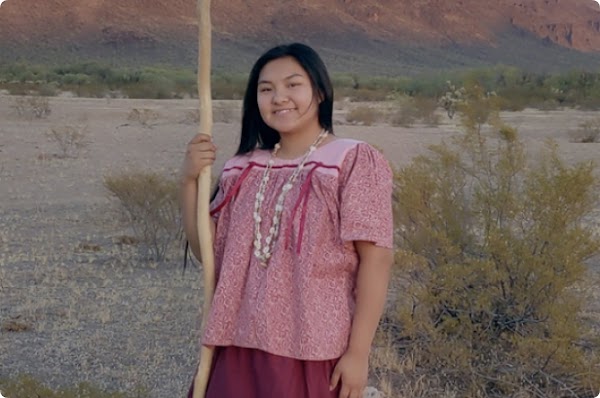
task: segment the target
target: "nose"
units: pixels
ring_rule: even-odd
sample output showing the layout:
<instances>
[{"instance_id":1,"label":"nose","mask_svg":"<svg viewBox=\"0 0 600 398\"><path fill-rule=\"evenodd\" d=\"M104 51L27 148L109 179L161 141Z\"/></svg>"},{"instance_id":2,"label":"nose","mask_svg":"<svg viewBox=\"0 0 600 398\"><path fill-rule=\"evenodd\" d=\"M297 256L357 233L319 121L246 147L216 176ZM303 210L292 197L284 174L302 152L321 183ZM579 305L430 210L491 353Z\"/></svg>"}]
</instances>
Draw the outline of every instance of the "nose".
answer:
<instances>
[{"instance_id":1,"label":"nose","mask_svg":"<svg viewBox=\"0 0 600 398\"><path fill-rule=\"evenodd\" d=\"M272 101L275 104L279 104L288 102L289 99L287 95L288 94L281 90L275 90L273 94Z\"/></svg>"}]
</instances>

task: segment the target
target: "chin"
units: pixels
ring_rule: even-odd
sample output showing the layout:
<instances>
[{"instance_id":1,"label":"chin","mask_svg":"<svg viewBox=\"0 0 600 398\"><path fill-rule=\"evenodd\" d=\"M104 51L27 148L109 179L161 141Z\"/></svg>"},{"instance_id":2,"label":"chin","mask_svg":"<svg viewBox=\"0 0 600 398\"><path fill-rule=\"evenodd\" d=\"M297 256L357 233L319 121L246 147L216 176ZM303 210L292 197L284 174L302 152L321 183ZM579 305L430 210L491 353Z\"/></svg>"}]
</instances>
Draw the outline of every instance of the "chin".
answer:
<instances>
[{"instance_id":1,"label":"chin","mask_svg":"<svg viewBox=\"0 0 600 398\"><path fill-rule=\"evenodd\" d=\"M281 134L289 134L294 132L300 130L298 127L286 125L278 124L272 124L268 126L270 127L276 131Z\"/></svg>"}]
</instances>

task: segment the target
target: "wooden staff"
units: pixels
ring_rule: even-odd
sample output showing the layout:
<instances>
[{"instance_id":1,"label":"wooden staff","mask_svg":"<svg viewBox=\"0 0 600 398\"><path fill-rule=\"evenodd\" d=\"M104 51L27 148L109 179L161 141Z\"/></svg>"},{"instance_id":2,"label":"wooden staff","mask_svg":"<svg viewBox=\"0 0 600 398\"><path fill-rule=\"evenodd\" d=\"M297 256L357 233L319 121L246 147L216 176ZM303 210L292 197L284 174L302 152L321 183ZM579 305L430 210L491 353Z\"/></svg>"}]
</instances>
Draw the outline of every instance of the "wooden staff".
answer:
<instances>
[{"instance_id":1,"label":"wooden staff","mask_svg":"<svg viewBox=\"0 0 600 398\"><path fill-rule=\"evenodd\" d=\"M202 259L204 290L204 297L202 319L200 335L203 334L213 298L215 286L213 239L210 227L210 220L209 209L211 182L211 168L206 166L198 177L197 226ZM197 0L197 9L199 25L198 74L199 118L200 118L199 129L200 133L212 135L212 118L211 95L211 33L210 0ZM210 373L214 348L201 345L200 362L194 381L193 398L204 398Z\"/></svg>"}]
</instances>

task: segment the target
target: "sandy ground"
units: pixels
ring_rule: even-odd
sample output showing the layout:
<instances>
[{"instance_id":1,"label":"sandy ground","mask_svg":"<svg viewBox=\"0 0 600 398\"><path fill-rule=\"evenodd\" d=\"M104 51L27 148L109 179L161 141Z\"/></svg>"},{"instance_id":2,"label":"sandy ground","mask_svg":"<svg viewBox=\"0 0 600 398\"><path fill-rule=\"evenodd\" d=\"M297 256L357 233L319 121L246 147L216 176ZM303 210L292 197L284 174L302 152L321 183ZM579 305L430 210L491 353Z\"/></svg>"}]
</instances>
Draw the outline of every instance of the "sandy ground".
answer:
<instances>
[{"instance_id":1,"label":"sandy ground","mask_svg":"<svg viewBox=\"0 0 600 398\"><path fill-rule=\"evenodd\" d=\"M189 384L197 358L197 342L201 288L197 270L181 273L182 252L174 251L163 265L145 261L134 247L118 244L119 236L131 234L114 201L107 194L102 182L105 175L118 171L143 169L176 174L187 142L196 132L195 125L183 122L196 105L194 100L160 101L51 98L52 114L46 119L25 119L15 113L13 97L0 96L0 323L24 324L26 330L19 332L0 331L0 378L28 373L53 385L89 381L106 388L130 389L137 385L146 385L150 397L183 396ZM547 112L527 110L503 115L506 121L519 129L532 155L546 137L557 140L562 157L569 163L600 158L600 144L569 143L569 131L575 130L580 122L597 115L570 110ZM440 126L403 128L380 125L365 127L344 124L344 106L336 106L336 135L366 140L382 148L389 159L398 166L406 165L415 155L425 153L427 146L451 135L457 128L454 121L444 118ZM239 129L237 114L239 102L216 102L214 136L221 153L215 171L235 151ZM68 125L87 125L87 145L76 158L60 159L55 156L60 151L45 135L51 128ZM126 119L133 108L153 110L159 115L150 128ZM595 293L590 298L589 318L598 317L600 297ZM592 222L600 232L600 216L597 212ZM95 250L86 249L82 244L93 245Z\"/></svg>"}]
</instances>

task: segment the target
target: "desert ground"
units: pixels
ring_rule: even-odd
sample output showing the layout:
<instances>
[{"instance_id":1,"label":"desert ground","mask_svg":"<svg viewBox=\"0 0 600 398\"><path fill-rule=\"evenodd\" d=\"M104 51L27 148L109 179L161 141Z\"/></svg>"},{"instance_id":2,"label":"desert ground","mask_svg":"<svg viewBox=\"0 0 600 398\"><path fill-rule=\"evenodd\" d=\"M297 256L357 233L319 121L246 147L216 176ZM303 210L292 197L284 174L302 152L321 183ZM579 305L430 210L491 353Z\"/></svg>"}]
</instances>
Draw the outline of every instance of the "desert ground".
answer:
<instances>
[{"instance_id":1,"label":"desert ground","mask_svg":"<svg viewBox=\"0 0 600 398\"><path fill-rule=\"evenodd\" d=\"M0 94L0 327L0 378L30 374L52 386L73 385L85 380L106 389L130 390L143 385L151 398L185 396L197 361L201 292L200 273L196 267L182 273L183 250L173 250L166 261L159 263L146 260L133 245L124 244L120 237L133 234L114 200L103 186L103 179L107 174L128 170L149 170L177 175L187 141L196 133L196 127L188 118L197 105L195 100L140 100L55 97L50 99L51 115L42 119L19 116L14 107L15 97ZM335 112L337 136L361 139L377 145L398 168L408 164L415 155L426 153L428 145L449 137L458 130L457 121L444 116L438 126L393 127L384 123L367 126L347 124L345 115L349 108L358 104L338 103ZM594 113L572 110L541 111L529 110L502 114L505 121L518 128L533 159L547 137L556 140L561 155L570 165L580 161L600 160L600 143L571 143L569 132L577 129L580 122L598 116ZM235 101L215 101L214 137L220 151L215 172L236 149L240 103ZM46 134L52 127L85 126L86 144L76 157L60 158L59 150ZM600 293L590 289L585 316L600 323ZM145 125L127 118L133 109L154 110L154 117ZM600 260L590 261L590 277L599 280ZM588 221L600 234L600 207Z\"/></svg>"}]
</instances>

